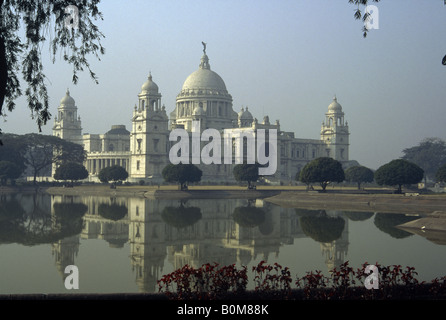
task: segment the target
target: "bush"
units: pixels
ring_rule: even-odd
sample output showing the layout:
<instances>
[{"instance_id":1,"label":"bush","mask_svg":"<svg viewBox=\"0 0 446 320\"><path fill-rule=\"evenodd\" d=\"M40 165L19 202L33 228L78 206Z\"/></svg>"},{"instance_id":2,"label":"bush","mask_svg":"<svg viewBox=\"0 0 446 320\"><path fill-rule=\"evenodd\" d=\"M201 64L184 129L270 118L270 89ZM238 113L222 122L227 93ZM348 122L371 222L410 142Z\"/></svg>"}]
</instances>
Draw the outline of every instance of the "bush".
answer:
<instances>
[{"instance_id":1,"label":"bush","mask_svg":"<svg viewBox=\"0 0 446 320\"><path fill-rule=\"evenodd\" d=\"M116 165L113 166L104 168L99 172L98 177L101 182L106 183L110 181L118 182L122 182L128 178L128 173L123 167Z\"/></svg>"},{"instance_id":2,"label":"bush","mask_svg":"<svg viewBox=\"0 0 446 320\"><path fill-rule=\"evenodd\" d=\"M207 300L235 298L277 299L322 300L374 300L430 298L442 299L446 298L446 276L436 278L429 283L419 282L416 278L417 274L412 266L404 268L400 265L382 266L377 263L373 264L378 269L378 289L367 289L364 285L371 274L367 272L367 262L356 270L349 266L348 261L329 271L331 276L325 276L318 270L309 272L301 277L297 277L295 281L296 289L291 289L292 277L289 269L278 264L268 265L265 261L261 261L258 265L253 267L255 287L254 291L247 291L248 276L246 265L239 269L233 265L221 267L217 264L205 264L197 269L187 265L173 272L163 276L158 282L159 292L165 293L169 299L181 300L188 299L194 299Z\"/></svg>"}]
</instances>

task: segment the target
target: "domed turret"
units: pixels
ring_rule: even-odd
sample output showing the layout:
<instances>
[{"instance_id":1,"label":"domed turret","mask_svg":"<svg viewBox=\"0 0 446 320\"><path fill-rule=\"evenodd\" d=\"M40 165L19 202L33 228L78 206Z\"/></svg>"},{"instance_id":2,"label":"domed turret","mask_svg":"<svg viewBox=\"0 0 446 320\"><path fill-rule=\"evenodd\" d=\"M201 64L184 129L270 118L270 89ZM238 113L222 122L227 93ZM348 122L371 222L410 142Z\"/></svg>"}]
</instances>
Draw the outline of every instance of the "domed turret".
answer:
<instances>
[{"instance_id":1,"label":"domed turret","mask_svg":"<svg viewBox=\"0 0 446 320\"><path fill-rule=\"evenodd\" d=\"M238 123L239 127L247 127L251 126L254 118L253 117L251 113L249 111L247 106L245 110L242 106L242 108L241 110L238 114Z\"/></svg>"},{"instance_id":2,"label":"domed turret","mask_svg":"<svg viewBox=\"0 0 446 320\"><path fill-rule=\"evenodd\" d=\"M242 110L239 114L240 119L245 120L251 120L251 121L253 120L253 116L252 115L248 109L248 107L246 107L246 108L243 112L243 107Z\"/></svg>"},{"instance_id":3,"label":"domed turret","mask_svg":"<svg viewBox=\"0 0 446 320\"><path fill-rule=\"evenodd\" d=\"M60 101L57 111L57 115L55 116L53 130L53 135L72 142L78 143L82 143L81 140L82 132L80 116L77 115L77 107L75 104L75 100L71 97L68 88L65 95Z\"/></svg>"},{"instance_id":4,"label":"domed turret","mask_svg":"<svg viewBox=\"0 0 446 320\"><path fill-rule=\"evenodd\" d=\"M161 95L159 91L158 85L153 81L151 73L149 73L148 79L141 87L141 91L138 95L139 101L139 107L137 107L137 110L145 110L153 111L161 109Z\"/></svg>"},{"instance_id":5,"label":"domed turret","mask_svg":"<svg viewBox=\"0 0 446 320\"><path fill-rule=\"evenodd\" d=\"M333 99L332 103L328 106L328 110L330 111L337 112L342 112L342 107L337 101L336 95Z\"/></svg>"},{"instance_id":6,"label":"domed turret","mask_svg":"<svg viewBox=\"0 0 446 320\"><path fill-rule=\"evenodd\" d=\"M75 101L70 95L70 93L68 89L67 88L66 94L60 101L60 105L69 106L73 106L75 105Z\"/></svg>"},{"instance_id":7,"label":"domed turret","mask_svg":"<svg viewBox=\"0 0 446 320\"><path fill-rule=\"evenodd\" d=\"M141 92L148 93L158 93L159 91L158 85L152 80L152 76L153 75L149 74L147 81L143 84L141 88Z\"/></svg>"}]
</instances>

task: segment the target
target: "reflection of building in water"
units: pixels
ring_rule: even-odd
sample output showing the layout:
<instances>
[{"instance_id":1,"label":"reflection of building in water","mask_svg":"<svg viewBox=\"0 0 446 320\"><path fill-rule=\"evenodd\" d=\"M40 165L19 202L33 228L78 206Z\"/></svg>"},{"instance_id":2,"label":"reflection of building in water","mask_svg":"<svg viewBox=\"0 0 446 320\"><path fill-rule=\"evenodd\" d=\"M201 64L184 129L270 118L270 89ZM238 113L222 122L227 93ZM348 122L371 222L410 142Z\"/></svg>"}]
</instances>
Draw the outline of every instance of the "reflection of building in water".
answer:
<instances>
[{"instance_id":1,"label":"reflection of building in water","mask_svg":"<svg viewBox=\"0 0 446 320\"><path fill-rule=\"evenodd\" d=\"M77 257L79 250L79 246L80 244L78 235L74 235L72 236L66 237L52 244L52 254L55 260L56 268L64 280L68 274L65 274L65 270L66 266L75 264L75 257ZM52 217L52 228L55 230L60 230L63 228L61 220L56 218L57 213L54 204L57 203L62 203L63 198L59 197L52 197L51 201L53 205L50 205L50 210Z\"/></svg>"},{"instance_id":2,"label":"reflection of building in water","mask_svg":"<svg viewBox=\"0 0 446 320\"><path fill-rule=\"evenodd\" d=\"M137 286L141 292L157 292L157 282L162 275L182 267L186 264L197 268L207 263L217 263L222 266L234 264L244 266L277 257L281 246L292 244L294 239L306 237L299 225L299 217L293 209L283 208L259 201L250 203L242 199L213 199L189 200L181 204L180 200L158 200L142 198L114 198L90 196L78 199L88 205L88 211L84 216L84 226L79 236L60 241L54 246L57 253L56 258L64 268L67 264L75 264L73 253L79 245L79 237L86 239L103 239L115 248L122 248L125 242L129 244L131 266L135 275ZM322 253L326 254L328 267L337 264L347 251L348 234L346 225L342 238L329 244L321 244ZM243 214L248 215L249 211L243 211L248 207L261 209L262 219L252 222L250 226L245 225L234 216L238 209L242 208ZM109 209L115 204L126 208L125 215L115 210L104 211L104 204L109 205ZM196 210L188 211L183 208L199 208L199 217ZM61 201L61 199L54 197L53 201ZM172 265L167 267L166 260ZM187 217L192 211L193 215Z\"/></svg>"},{"instance_id":3,"label":"reflection of building in water","mask_svg":"<svg viewBox=\"0 0 446 320\"><path fill-rule=\"evenodd\" d=\"M65 238L56 242L52 244L52 254L55 260L56 267L59 273L63 279L69 274L65 274L65 270L66 266L75 264L75 258L78 254L79 248L79 236L70 236L72 237Z\"/></svg>"},{"instance_id":4,"label":"reflection of building in water","mask_svg":"<svg viewBox=\"0 0 446 320\"><path fill-rule=\"evenodd\" d=\"M338 216L343 218L345 222L344 228L342 234L340 238L328 243L320 243L322 253L325 257L325 263L329 271L334 269L338 267L345 262L345 257L347 254L349 242L348 237L348 223L349 219L344 216L342 212L334 211L336 212L326 212L331 216Z\"/></svg>"},{"instance_id":5,"label":"reflection of building in water","mask_svg":"<svg viewBox=\"0 0 446 320\"><path fill-rule=\"evenodd\" d=\"M85 203L89 208L87 213L84 217L86 223L85 224L81 234L81 238L88 239L103 239L112 247L121 248L128 240L128 236L129 232L127 214L125 214L114 216L116 209L122 207L127 213L127 199L123 198L94 197L84 197L81 199L88 199ZM110 213L110 217L106 215Z\"/></svg>"},{"instance_id":6,"label":"reflection of building in water","mask_svg":"<svg viewBox=\"0 0 446 320\"><path fill-rule=\"evenodd\" d=\"M164 263L166 256L166 227L160 215L160 203L155 201L147 201L147 199L139 199L132 198L129 202L129 228L130 256L131 264L136 277L136 282L141 292L153 292L156 288L156 283L162 275L161 273L164 267Z\"/></svg>"}]
</instances>

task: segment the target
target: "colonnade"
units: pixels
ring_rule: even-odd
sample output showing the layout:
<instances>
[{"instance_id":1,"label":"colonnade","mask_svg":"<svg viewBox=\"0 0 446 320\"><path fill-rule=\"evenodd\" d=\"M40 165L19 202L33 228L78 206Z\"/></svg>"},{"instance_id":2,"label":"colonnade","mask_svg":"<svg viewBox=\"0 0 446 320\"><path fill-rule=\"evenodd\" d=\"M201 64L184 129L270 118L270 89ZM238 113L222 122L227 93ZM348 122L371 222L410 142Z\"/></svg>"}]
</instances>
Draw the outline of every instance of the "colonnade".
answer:
<instances>
[{"instance_id":1,"label":"colonnade","mask_svg":"<svg viewBox=\"0 0 446 320\"><path fill-rule=\"evenodd\" d=\"M86 160L86 164L85 166L87 170L90 174L97 175L104 168L116 165L118 165L122 167L128 172L129 172L129 157L122 157L116 156L107 157L103 156L95 158L89 158Z\"/></svg>"}]
</instances>

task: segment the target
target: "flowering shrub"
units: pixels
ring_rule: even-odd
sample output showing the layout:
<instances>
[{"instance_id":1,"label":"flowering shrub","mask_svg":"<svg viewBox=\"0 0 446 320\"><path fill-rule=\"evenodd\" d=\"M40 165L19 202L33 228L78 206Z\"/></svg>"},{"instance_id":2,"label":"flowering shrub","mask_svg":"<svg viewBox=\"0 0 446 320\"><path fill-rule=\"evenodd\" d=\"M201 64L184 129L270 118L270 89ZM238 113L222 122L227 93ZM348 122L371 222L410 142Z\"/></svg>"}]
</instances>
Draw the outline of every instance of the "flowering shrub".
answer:
<instances>
[{"instance_id":1,"label":"flowering shrub","mask_svg":"<svg viewBox=\"0 0 446 320\"><path fill-rule=\"evenodd\" d=\"M296 299L319 300L352 299L376 299L427 298L444 299L446 295L446 276L434 279L431 283L419 282L416 278L417 274L412 266L404 268L400 265L382 266L377 263L373 264L379 269L379 286L375 289L366 289L364 284L369 274L366 273L366 267L370 264L364 263L361 268L355 270L349 266L348 261L330 271L330 276L324 276L320 270L308 272L302 277L297 277L294 283L297 288L291 289L292 278L289 268L283 267L277 263L270 265L261 260L258 265L253 267L255 288L251 291L246 290L248 281L247 267L243 266L240 270L233 265L222 267L216 263L203 265L197 269L187 265L169 274L163 276L158 282L159 292L163 292L171 299L212 299L249 297L275 299Z\"/></svg>"},{"instance_id":2,"label":"flowering shrub","mask_svg":"<svg viewBox=\"0 0 446 320\"><path fill-rule=\"evenodd\" d=\"M261 292L282 298L289 297L291 294L291 285L292 279L291 274L288 267L283 268L282 266L275 262L273 266L269 265L266 265L266 261L261 261L258 265L252 268L252 270L255 274L254 281L256 285L255 290L257 292Z\"/></svg>"},{"instance_id":3,"label":"flowering shrub","mask_svg":"<svg viewBox=\"0 0 446 320\"><path fill-rule=\"evenodd\" d=\"M229 293L235 294L245 292L248 280L246 266L239 270L233 265L220 267L217 263L213 264L204 264L198 270L188 265L182 267L169 274L165 275L158 281L159 291L167 294L169 298L182 300L183 299L215 299L220 298Z\"/></svg>"}]
</instances>

